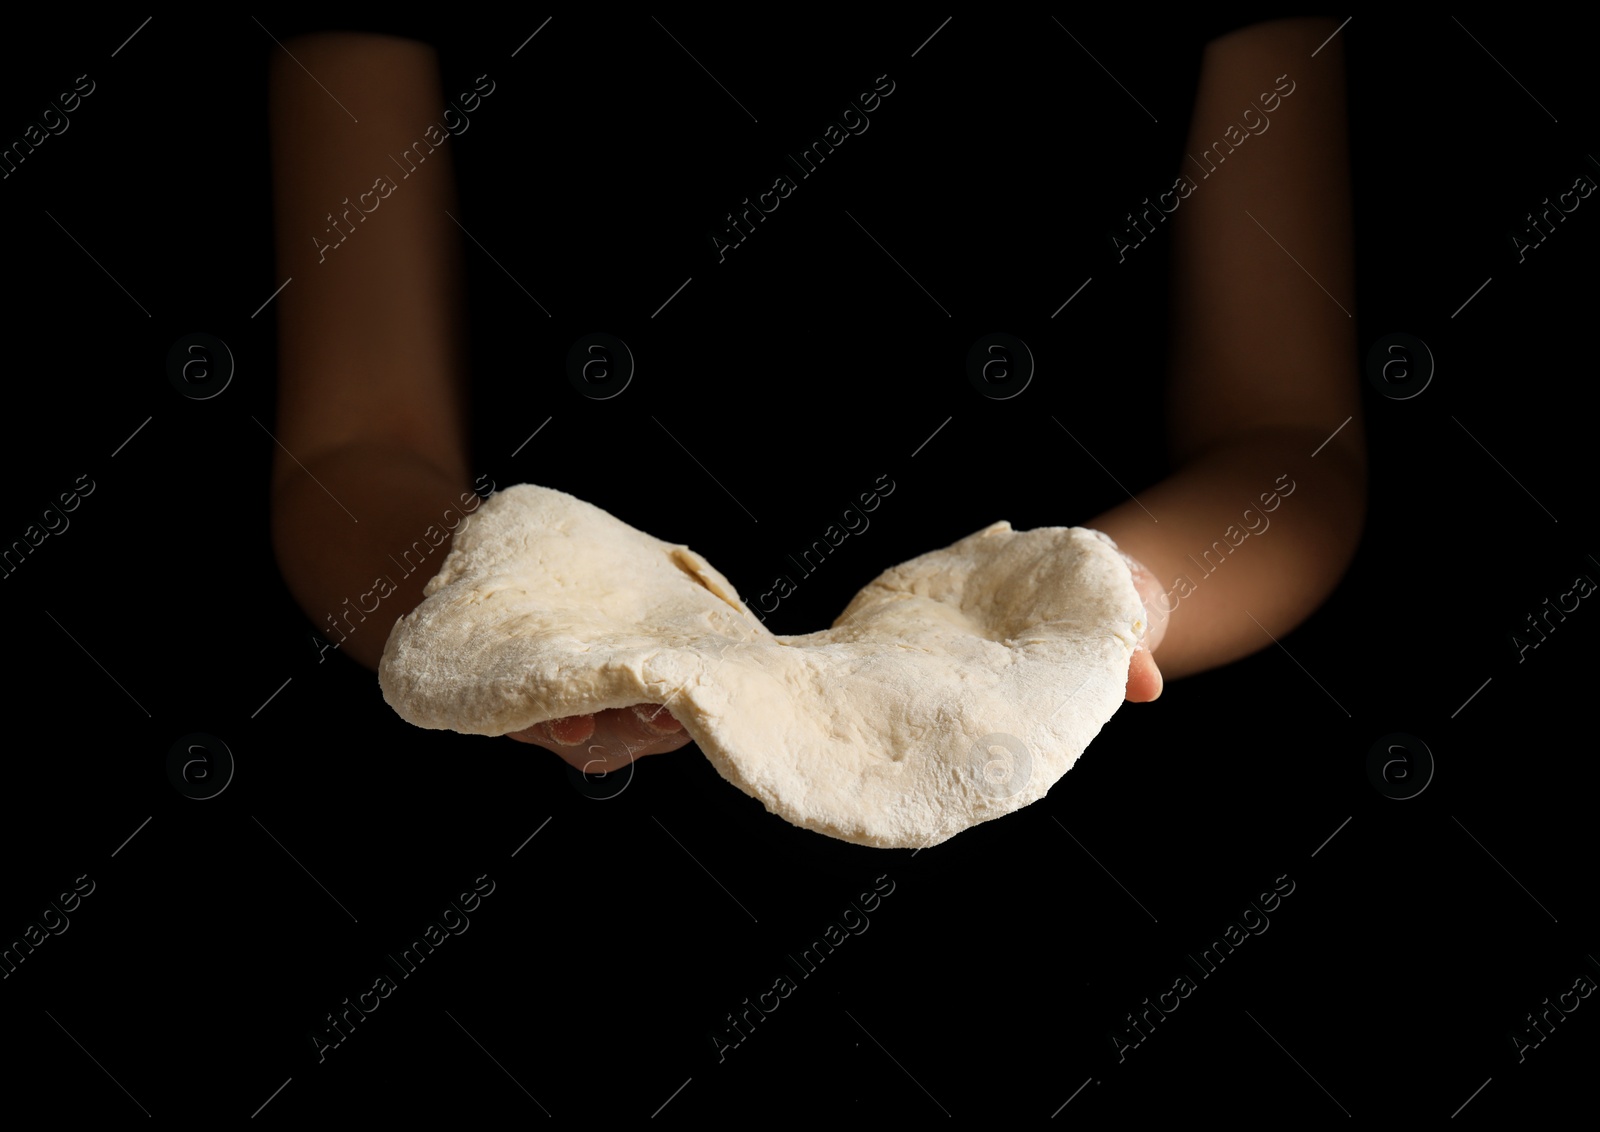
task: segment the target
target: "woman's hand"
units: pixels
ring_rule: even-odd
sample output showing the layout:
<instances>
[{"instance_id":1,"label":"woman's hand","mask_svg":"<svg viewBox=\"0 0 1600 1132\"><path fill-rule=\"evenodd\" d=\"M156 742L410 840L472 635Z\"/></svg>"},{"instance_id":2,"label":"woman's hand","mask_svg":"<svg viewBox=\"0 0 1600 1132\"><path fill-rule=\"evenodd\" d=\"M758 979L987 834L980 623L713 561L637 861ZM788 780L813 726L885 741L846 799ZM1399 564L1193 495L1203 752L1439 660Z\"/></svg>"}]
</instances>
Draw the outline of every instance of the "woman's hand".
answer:
<instances>
[{"instance_id":1,"label":"woman's hand","mask_svg":"<svg viewBox=\"0 0 1600 1132\"><path fill-rule=\"evenodd\" d=\"M1128 565L1145 609L1145 627L1143 635L1130 660L1125 696L1128 702L1148 702L1159 698L1164 686L1164 680L1152 654L1159 645L1166 631L1170 608L1170 600L1159 580L1149 569L1125 553L1121 555Z\"/></svg>"},{"instance_id":2,"label":"woman's hand","mask_svg":"<svg viewBox=\"0 0 1600 1132\"><path fill-rule=\"evenodd\" d=\"M522 731L508 734L508 738L542 747L555 753L576 769L586 774L604 774L625 766L640 757L677 750L691 741L680 723L661 704L640 704L629 707L547 721Z\"/></svg>"}]
</instances>

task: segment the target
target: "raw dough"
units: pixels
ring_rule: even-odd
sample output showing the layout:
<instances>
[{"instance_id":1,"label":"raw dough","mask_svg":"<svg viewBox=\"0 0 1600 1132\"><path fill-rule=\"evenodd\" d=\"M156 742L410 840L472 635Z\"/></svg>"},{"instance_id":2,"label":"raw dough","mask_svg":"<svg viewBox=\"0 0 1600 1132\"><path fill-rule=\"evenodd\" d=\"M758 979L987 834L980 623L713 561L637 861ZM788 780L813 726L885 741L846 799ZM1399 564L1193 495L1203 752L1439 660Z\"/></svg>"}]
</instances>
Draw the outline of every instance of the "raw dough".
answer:
<instances>
[{"instance_id":1,"label":"raw dough","mask_svg":"<svg viewBox=\"0 0 1600 1132\"><path fill-rule=\"evenodd\" d=\"M798 636L775 636L745 608L731 583L695 551L651 537L570 494L521 484L496 493L460 526L440 573L427 584L425 602L395 623L379 667L384 698L404 719L420 727L499 736L554 718L642 703L665 703L724 778L793 824L861 845L921 849L1037 800L1062 777L1122 702L1132 649L1143 631L1144 610L1128 569L1109 537L1082 527L1013 531L1005 521L889 570L862 589L830 630Z\"/></svg>"}]
</instances>

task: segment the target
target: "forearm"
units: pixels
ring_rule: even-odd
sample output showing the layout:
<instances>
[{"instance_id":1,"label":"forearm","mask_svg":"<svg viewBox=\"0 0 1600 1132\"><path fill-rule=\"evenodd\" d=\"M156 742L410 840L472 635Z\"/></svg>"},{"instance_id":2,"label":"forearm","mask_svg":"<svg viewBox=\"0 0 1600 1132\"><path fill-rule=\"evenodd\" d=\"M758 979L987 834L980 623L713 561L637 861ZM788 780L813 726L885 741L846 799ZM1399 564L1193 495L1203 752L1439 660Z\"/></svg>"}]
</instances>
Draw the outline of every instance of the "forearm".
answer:
<instances>
[{"instance_id":1,"label":"forearm","mask_svg":"<svg viewBox=\"0 0 1600 1132\"><path fill-rule=\"evenodd\" d=\"M273 542L280 569L292 592L321 635L362 664L375 668L394 618L412 609L449 548L450 528L477 505L468 482L459 236L449 213L456 209L449 145L414 143L438 118L444 104L434 50L424 44L386 36L335 33L297 38L273 61L270 102L278 267L287 283L273 306L279 325L278 413L275 425L272 514ZM413 145L416 168L408 172L392 155Z\"/></svg>"},{"instance_id":2,"label":"forearm","mask_svg":"<svg viewBox=\"0 0 1600 1132\"><path fill-rule=\"evenodd\" d=\"M275 479L272 504L272 536L280 570L295 598L325 640L364 666L376 669L391 626L421 601L424 584L437 572L450 548L451 531L480 504L470 486L401 445L356 444L314 456L303 469L293 463Z\"/></svg>"},{"instance_id":3,"label":"forearm","mask_svg":"<svg viewBox=\"0 0 1600 1132\"><path fill-rule=\"evenodd\" d=\"M1173 312L1167 439L1176 472L1129 502L1090 522L1157 574L1172 606L1155 660L1168 678L1211 668L1269 646L1309 615L1328 596L1354 555L1364 520L1366 481L1354 315L1354 264L1342 47L1332 20L1293 19L1250 26L1207 44L1184 169L1197 183L1173 214ZM1217 143L1240 120L1256 131L1233 146Z\"/></svg>"},{"instance_id":4,"label":"forearm","mask_svg":"<svg viewBox=\"0 0 1600 1132\"><path fill-rule=\"evenodd\" d=\"M1214 41L1206 46L1186 154L1178 166L1196 185L1172 215L1172 320L1167 437L1174 463L1183 463L1209 448L1266 429L1304 427L1327 437L1342 422L1353 417L1329 445L1362 457L1364 445L1356 338L1355 268L1342 41L1336 36L1312 59L1311 52L1339 26L1333 20L1295 19L1252 25ZM1253 136L1235 125L1243 120L1264 131Z\"/></svg>"},{"instance_id":5,"label":"forearm","mask_svg":"<svg viewBox=\"0 0 1600 1132\"><path fill-rule=\"evenodd\" d=\"M438 120L444 102L433 48L388 36L326 34L297 38L290 45L304 66L337 90L360 124L352 122L322 87L285 56L274 56L270 101L277 259L281 277L292 280L273 303L279 326L279 439L298 459L351 443L379 440L405 444L438 466L466 473L466 393L459 229L449 216L457 210L450 144L436 144L409 175L396 159ZM417 158L428 145L415 143Z\"/></svg>"},{"instance_id":6,"label":"forearm","mask_svg":"<svg viewBox=\"0 0 1600 1132\"><path fill-rule=\"evenodd\" d=\"M1254 434L1206 452L1163 481L1085 524L1110 535L1122 550L1147 566L1161 581L1171 608L1156 659L1164 676L1174 678L1222 665L1265 647L1306 618L1331 592L1355 553L1364 517L1365 482L1362 466L1351 454L1330 444L1311 457L1326 435L1291 428Z\"/></svg>"}]
</instances>

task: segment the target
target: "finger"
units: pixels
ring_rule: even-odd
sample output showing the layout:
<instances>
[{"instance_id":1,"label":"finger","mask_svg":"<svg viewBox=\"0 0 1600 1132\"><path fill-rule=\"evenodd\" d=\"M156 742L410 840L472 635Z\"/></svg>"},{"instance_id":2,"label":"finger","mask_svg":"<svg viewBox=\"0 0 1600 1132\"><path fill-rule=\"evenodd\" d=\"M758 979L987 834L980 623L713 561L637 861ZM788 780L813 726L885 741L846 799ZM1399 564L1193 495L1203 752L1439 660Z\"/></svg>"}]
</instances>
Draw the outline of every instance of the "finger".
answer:
<instances>
[{"instance_id":1,"label":"finger","mask_svg":"<svg viewBox=\"0 0 1600 1132\"><path fill-rule=\"evenodd\" d=\"M1140 562L1125 553L1119 552L1128 566L1146 614L1145 625L1141 635L1142 646L1152 652L1158 648L1165 634L1172 605L1170 597L1155 574Z\"/></svg>"},{"instance_id":2,"label":"finger","mask_svg":"<svg viewBox=\"0 0 1600 1132\"><path fill-rule=\"evenodd\" d=\"M682 724L660 704L643 704L602 713L592 743L604 743L609 749L616 750L628 760L650 754L663 753L681 748L691 741Z\"/></svg>"},{"instance_id":3,"label":"finger","mask_svg":"<svg viewBox=\"0 0 1600 1132\"><path fill-rule=\"evenodd\" d=\"M1152 654L1141 644L1134 651L1131 657L1124 698L1129 702L1138 703L1155 701L1160 695L1164 687L1164 680Z\"/></svg>"},{"instance_id":4,"label":"finger","mask_svg":"<svg viewBox=\"0 0 1600 1132\"><path fill-rule=\"evenodd\" d=\"M617 712L618 727L636 734L642 739L647 738L652 739L670 735L679 735L683 733L683 725L661 704L639 704Z\"/></svg>"},{"instance_id":5,"label":"finger","mask_svg":"<svg viewBox=\"0 0 1600 1132\"><path fill-rule=\"evenodd\" d=\"M565 755L570 752L581 752L584 746L592 737L596 729L596 717L591 713L545 721L518 732L509 733L507 737Z\"/></svg>"},{"instance_id":6,"label":"finger","mask_svg":"<svg viewBox=\"0 0 1600 1132\"><path fill-rule=\"evenodd\" d=\"M596 728L596 720L594 715L586 714L547 721L544 726L549 737L557 743L565 746L581 744L592 736Z\"/></svg>"},{"instance_id":7,"label":"finger","mask_svg":"<svg viewBox=\"0 0 1600 1132\"><path fill-rule=\"evenodd\" d=\"M651 731L629 708L608 711L598 714L595 732L582 749L582 758L568 758L569 762L589 774L609 773L647 755L666 753L687 745L692 740L682 728L669 732ZM572 752L562 752L565 757Z\"/></svg>"},{"instance_id":8,"label":"finger","mask_svg":"<svg viewBox=\"0 0 1600 1132\"><path fill-rule=\"evenodd\" d=\"M602 775L625 767L634 760L647 754L663 753L688 744L687 735L665 736L655 743L642 743L617 737L602 724L598 725L586 742L563 744L555 742L546 735L542 724L521 732L509 733L506 737L551 751L574 769L589 775Z\"/></svg>"},{"instance_id":9,"label":"finger","mask_svg":"<svg viewBox=\"0 0 1600 1132\"><path fill-rule=\"evenodd\" d=\"M662 705L644 704L630 708L609 710L547 721L517 732L509 733L507 737L552 751L573 767L586 774L603 774L626 766L637 758L677 750L692 741L679 722Z\"/></svg>"}]
</instances>

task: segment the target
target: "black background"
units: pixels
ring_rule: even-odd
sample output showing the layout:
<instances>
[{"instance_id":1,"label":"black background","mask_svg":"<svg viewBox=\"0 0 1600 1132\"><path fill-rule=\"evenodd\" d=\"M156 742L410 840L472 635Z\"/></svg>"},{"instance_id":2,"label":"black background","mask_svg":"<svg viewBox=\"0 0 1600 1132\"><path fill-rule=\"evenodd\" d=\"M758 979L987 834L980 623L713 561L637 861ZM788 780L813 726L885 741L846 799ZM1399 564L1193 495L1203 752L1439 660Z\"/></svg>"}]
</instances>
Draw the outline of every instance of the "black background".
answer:
<instances>
[{"instance_id":1,"label":"black background","mask_svg":"<svg viewBox=\"0 0 1600 1132\"><path fill-rule=\"evenodd\" d=\"M1600 618L1586 601L1520 662L1510 635L1582 573L1600 579L1592 516L1593 256L1600 203L1586 202L1521 264L1507 236L1540 201L1599 171L1585 43L1545 20L1358 17L1340 32L1350 72L1361 349L1395 331L1426 340L1438 372L1421 396L1389 400L1362 379L1372 470L1368 532L1335 597L1282 643L1118 712L1077 767L1039 804L923 853L859 848L786 825L722 781L694 749L648 761L611 801L583 796L554 757L502 741L411 729L383 703L374 674L312 644L313 625L280 583L266 534L274 376L273 269L265 112L269 34L244 15L150 22L62 10L11 26L0 130L18 133L82 73L97 90L0 188L8 276L5 543L85 474L96 489L2 585L12 673L0 933L9 941L79 874L95 891L0 988L10 1104L95 1119L202 1117L300 1121L325 1111L424 1118L624 1116L799 1117L1128 1119L1186 1114L1449 1117L1498 1122L1585 1106L1600 1012L1592 997L1521 1063L1507 1033L1581 974L1598 981L1588 660ZM454 147L465 226L505 269L470 244L477 473L561 487L706 555L750 597L884 473L896 493L767 623L779 633L820 629L880 570L1005 517L1019 527L1079 522L1120 501L1158 476L1165 240L1117 262L1106 233L1181 160L1197 46L1132 10L1093 22L991 14L926 17L558 15L518 51L544 18L452 29L451 67L498 83ZM721 264L706 233L879 74L897 82L872 122ZM306 1034L481 875L496 888L450 941L319 1064ZM1280 876L1296 886L1270 922L1121 1063L1106 1035ZM895 886L869 921L720 1063L709 1035L881 875ZM632 388L611 402L583 399L564 379L566 347L596 329L623 337L640 362ZM970 342L997 329L1022 337L1040 362L1033 386L1012 401L980 397L962 371ZM181 797L164 773L169 747L196 730L224 739L238 763L228 790L207 802ZM169 346L197 330L226 340L238 366L229 388L208 401L180 397L165 373ZM1420 737L1438 764L1423 794L1394 801L1367 781L1367 750L1392 731ZM382 236L380 211L337 255ZM1281 67L1314 83L1324 56Z\"/></svg>"}]
</instances>

